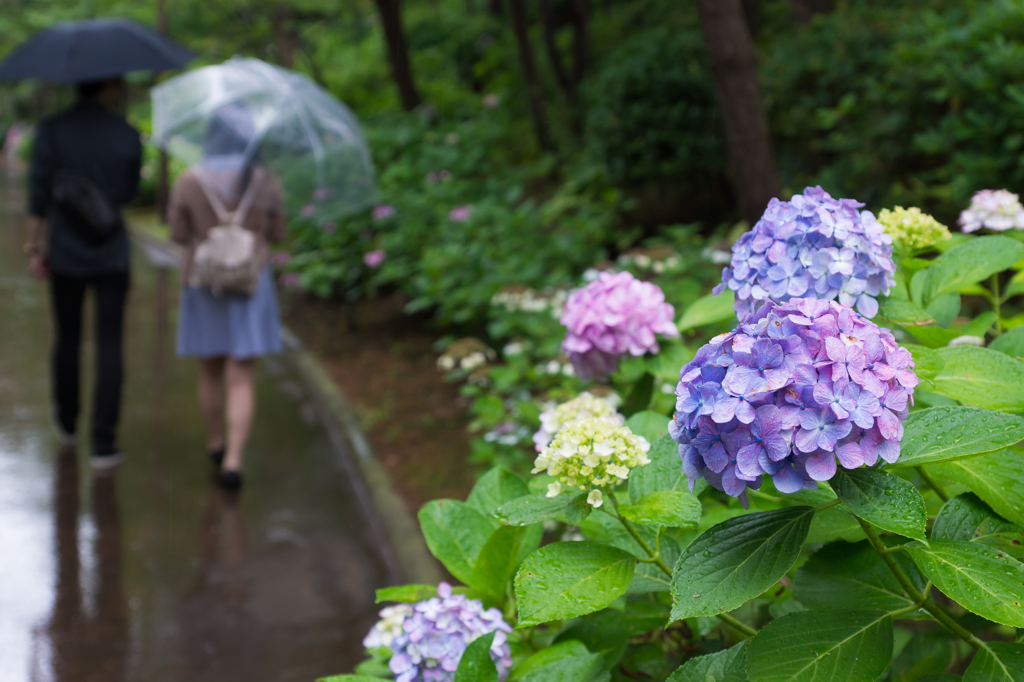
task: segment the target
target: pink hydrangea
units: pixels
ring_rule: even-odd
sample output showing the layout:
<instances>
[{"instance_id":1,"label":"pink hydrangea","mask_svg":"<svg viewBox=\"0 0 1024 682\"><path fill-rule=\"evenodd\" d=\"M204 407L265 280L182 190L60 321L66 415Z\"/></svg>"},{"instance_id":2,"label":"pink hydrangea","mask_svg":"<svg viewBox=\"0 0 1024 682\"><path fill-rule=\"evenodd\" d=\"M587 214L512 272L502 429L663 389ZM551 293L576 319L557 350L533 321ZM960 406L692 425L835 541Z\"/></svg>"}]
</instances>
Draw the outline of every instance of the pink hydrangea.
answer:
<instances>
[{"instance_id":1,"label":"pink hydrangea","mask_svg":"<svg viewBox=\"0 0 1024 682\"><path fill-rule=\"evenodd\" d=\"M460 206L452 209L449 213L450 220L457 222L463 222L468 221L472 213L472 206Z\"/></svg>"},{"instance_id":2,"label":"pink hydrangea","mask_svg":"<svg viewBox=\"0 0 1024 682\"><path fill-rule=\"evenodd\" d=\"M326 233L331 234L337 231L337 224L332 221L325 224L322 229Z\"/></svg>"},{"instance_id":3,"label":"pink hydrangea","mask_svg":"<svg viewBox=\"0 0 1024 682\"><path fill-rule=\"evenodd\" d=\"M300 212L302 216L308 218L313 216L316 211L316 207L312 204L307 204L303 206Z\"/></svg>"},{"instance_id":4,"label":"pink hydrangea","mask_svg":"<svg viewBox=\"0 0 1024 682\"><path fill-rule=\"evenodd\" d=\"M386 257L386 251L379 249L368 252L364 255L363 260L366 265L372 268L377 268L383 263Z\"/></svg>"},{"instance_id":5,"label":"pink hydrangea","mask_svg":"<svg viewBox=\"0 0 1024 682\"><path fill-rule=\"evenodd\" d=\"M393 206L385 204L375 207L372 213L373 219L378 221L386 219L395 215L395 210Z\"/></svg>"},{"instance_id":6,"label":"pink hydrangea","mask_svg":"<svg viewBox=\"0 0 1024 682\"><path fill-rule=\"evenodd\" d=\"M657 334L675 338L680 334L674 322L674 307L665 302L664 294L657 285L635 279L629 272L613 273L604 272L594 281L582 288L575 290L569 297L560 321L568 330L562 346L578 375L585 380L604 380L616 370L620 356L628 354L635 356L658 352Z\"/></svg>"},{"instance_id":7,"label":"pink hydrangea","mask_svg":"<svg viewBox=\"0 0 1024 682\"><path fill-rule=\"evenodd\" d=\"M281 251L272 254L270 258L271 264L277 266L284 266L289 263L291 258L289 253Z\"/></svg>"}]
</instances>

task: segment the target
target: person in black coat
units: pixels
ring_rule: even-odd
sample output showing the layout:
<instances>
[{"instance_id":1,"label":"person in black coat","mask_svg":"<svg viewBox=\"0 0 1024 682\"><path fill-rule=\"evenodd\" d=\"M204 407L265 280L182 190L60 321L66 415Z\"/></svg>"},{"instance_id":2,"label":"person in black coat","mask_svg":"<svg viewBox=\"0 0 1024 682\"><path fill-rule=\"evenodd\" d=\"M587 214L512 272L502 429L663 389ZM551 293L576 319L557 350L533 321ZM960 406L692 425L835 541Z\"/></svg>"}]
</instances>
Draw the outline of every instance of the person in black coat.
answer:
<instances>
[{"instance_id":1,"label":"person in black coat","mask_svg":"<svg viewBox=\"0 0 1024 682\"><path fill-rule=\"evenodd\" d=\"M79 100L73 107L39 124L32 152L29 200L29 240L25 246L33 276L49 279L56 338L52 363L56 429L66 442L74 443L80 406L79 368L83 302L87 288L94 291L97 320L97 370L91 429L92 461L95 468L110 468L123 460L117 446L115 432L119 414L123 379L122 344L124 311L129 285L129 241L123 222L99 240L79 215L54 199L54 188L67 173L86 177L119 217L121 207L132 199L138 188L143 148L138 132L120 115L124 98L124 81L119 78L78 85Z\"/></svg>"}]
</instances>

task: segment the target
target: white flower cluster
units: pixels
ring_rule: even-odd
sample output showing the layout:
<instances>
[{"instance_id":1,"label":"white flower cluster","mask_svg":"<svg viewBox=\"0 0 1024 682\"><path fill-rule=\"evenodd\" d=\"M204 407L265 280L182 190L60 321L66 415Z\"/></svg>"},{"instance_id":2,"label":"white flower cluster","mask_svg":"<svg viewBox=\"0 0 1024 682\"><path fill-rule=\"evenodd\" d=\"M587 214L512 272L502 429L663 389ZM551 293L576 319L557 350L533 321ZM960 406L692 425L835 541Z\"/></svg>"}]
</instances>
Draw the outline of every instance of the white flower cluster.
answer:
<instances>
[{"instance_id":1,"label":"white flower cluster","mask_svg":"<svg viewBox=\"0 0 1024 682\"><path fill-rule=\"evenodd\" d=\"M963 211L958 220L963 232L975 232L983 227L996 231L1005 231L1011 229L1024 229L1024 208L1019 200L1019 196L1006 190L981 190L974 195L969 208Z\"/></svg>"},{"instance_id":2,"label":"white flower cluster","mask_svg":"<svg viewBox=\"0 0 1024 682\"><path fill-rule=\"evenodd\" d=\"M534 371L540 375L554 376L561 375L568 377L575 376L575 370L571 363L561 355L558 359L553 359L535 366Z\"/></svg>"},{"instance_id":3,"label":"white flower cluster","mask_svg":"<svg viewBox=\"0 0 1024 682\"><path fill-rule=\"evenodd\" d=\"M606 417L574 421L563 426L554 439L536 458L533 473L546 472L558 480L548 486L547 497L555 497L564 490L591 490L586 501L597 509L604 503L601 488L610 488L627 479L631 469L651 463L647 454L650 449L650 443L613 419Z\"/></svg>"},{"instance_id":4,"label":"white flower cluster","mask_svg":"<svg viewBox=\"0 0 1024 682\"><path fill-rule=\"evenodd\" d=\"M516 288L502 289L491 298L491 306L501 307L510 312L544 312L550 310L553 317L560 317L569 293L565 290L556 290L541 292L531 288Z\"/></svg>"},{"instance_id":5,"label":"white flower cluster","mask_svg":"<svg viewBox=\"0 0 1024 682\"><path fill-rule=\"evenodd\" d=\"M390 647L393 639L403 633L403 623L405 619L413 614L413 605L402 603L384 608L379 612L380 619L371 629L363 641L364 648L372 650L383 647Z\"/></svg>"},{"instance_id":6,"label":"white flower cluster","mask_svg":"<svg viewBox=\"0 0 1024 682\"><path fill-rule=\"evenodd\" d=\"M670 248L664 247L655 247L648 249L634 249L619 256L616 263L622 267L634 267L639 270L645 271L649 270L659 274L675 269L682 263L678 254Z\"/></svg>"},{"instance_id":7,"label":"white flower cluster","mask_svg":"<svg viewBox=\"0 0 1024 682\"><path fill-rule=\"evenodd\" d=\"M444 354L439 357L437 365L441 371L450 372L457 369L466 372L471 372L485 365L496 358L494 351L488 347L480 340L473 338L467 338L454 342Z\"/></svg>"},{"instance_id":8,"label":"white flower cluster","mask_svg":"<svg viewBox=\"0 0 1024 682\"><path fill-rule=\"evenodd\" d=\"M579 396L561 404L551 401L544 404L544 411L540 414L541 427L532 437L538 452L551 443L554 437L564 425L578 420L605 417L615 420L619 425L624 424L624 418L616 412L616 406L618 402L618 396L614 393L600 399L589 392L583 392Z\"/></svg>"}]
</instances>

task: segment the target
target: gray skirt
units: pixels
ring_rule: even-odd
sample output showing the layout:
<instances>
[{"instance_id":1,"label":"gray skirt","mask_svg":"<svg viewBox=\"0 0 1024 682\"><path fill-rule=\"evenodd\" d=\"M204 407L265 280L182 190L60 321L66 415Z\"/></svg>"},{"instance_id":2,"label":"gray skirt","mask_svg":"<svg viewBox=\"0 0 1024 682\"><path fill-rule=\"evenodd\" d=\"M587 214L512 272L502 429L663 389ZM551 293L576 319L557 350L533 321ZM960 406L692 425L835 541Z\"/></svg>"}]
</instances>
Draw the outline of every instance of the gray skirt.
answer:
<instances>
[{"instance_id":1,"label":"gray skirt","mask_svg":"<svg viewBox=\"0 0 1024 682\"><path fill-rule=\"evenodd\" d=\"M181 292L177 342L177 354L183 357L251 359L265 355L281 353L283 349L278 304L270 267L263 272L256 292L250 296L230 294L216 295L204 288L185 286Z\"/></svg>"}]
</instances>

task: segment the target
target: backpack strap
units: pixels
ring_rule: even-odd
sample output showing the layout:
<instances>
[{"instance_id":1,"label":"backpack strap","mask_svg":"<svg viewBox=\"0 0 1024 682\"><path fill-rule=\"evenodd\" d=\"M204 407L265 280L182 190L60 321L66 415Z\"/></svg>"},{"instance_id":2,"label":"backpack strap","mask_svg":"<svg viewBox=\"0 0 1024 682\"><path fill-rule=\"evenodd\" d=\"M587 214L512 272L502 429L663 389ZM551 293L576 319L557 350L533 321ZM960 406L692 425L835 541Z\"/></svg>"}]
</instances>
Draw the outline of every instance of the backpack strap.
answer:
<instances>
[{"instance_id":1,"label":"backpack strap","mask_svg":"<svg viewBox=\"0 0 1024 682\"><path fill-rule=\"evenodd\" d=\"M198 174L194 174L195 177L212 209L213 209L220 224L225 225L233 223L235 217L233 213L227 211L223 203L217 195L202 180Z\"/></svg>"},{"instance_id":2,"label":"backpack strap","mask_svg":"<svg viewBox=\"0 0 1024 682\"><path fill-rule=\"evenodd\" d=\"M248 186L235 211L232 217L232 222L241 226L259 191L259 187L262 182L263 174L262 176L263 169L257 166L253 171Z\"/></svg>"}]
</instances>

